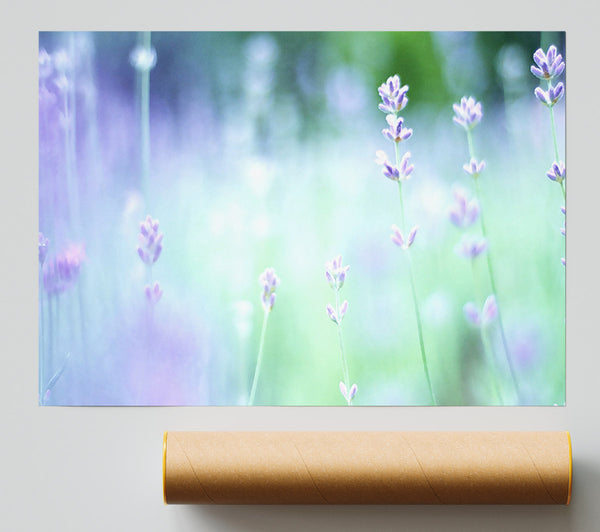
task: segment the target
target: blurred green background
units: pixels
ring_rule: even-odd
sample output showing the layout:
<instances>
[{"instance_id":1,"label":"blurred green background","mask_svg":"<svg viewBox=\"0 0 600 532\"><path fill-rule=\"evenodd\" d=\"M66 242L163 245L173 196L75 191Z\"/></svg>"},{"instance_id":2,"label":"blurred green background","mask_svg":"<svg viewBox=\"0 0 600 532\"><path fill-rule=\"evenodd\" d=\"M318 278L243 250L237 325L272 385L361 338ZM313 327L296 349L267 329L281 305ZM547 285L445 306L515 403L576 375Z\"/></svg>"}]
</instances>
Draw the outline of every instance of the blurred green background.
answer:
<instances>
[{"instance_id":1,"label":"blurred green background","mask_svg":"<svg viewBox=\"0 0 600 532\"><path fill-rule=\"evenodd\" d=\"M554 43L565 58L564 33L507 32L151 33L157 61L149 76L150 172L144 185L140 122L140 77L127 58L140 39L137 33L40 33L40 47L52 55L64 50L70 59L67 75L74 118L76 195L82 215L79 221L68 215L65 169L65 127L51 121L40 135L40 231L50 238L49 254L56 254L70 242L85 242L86 256L76 288L54 297L40 290L41 318L55 312L52 350L43 341L39 357L56 370L67 351L71 361L52 391L51 404L246 404L254 372L262 317L258 276L267 267L274 267L281 281L266 333L264 359L255 404L282 405L345 405L338 388L342 372L336 329L324 311L334 296L324 277L325 262L340 254L351 268L340 296L350 301L343 328L351 382L359 384L355 405L428 405L405 254L390 242L390 225L400 223L397 185L384 177L374 161L375 150L384 149L391 160L394 146L381 135L386 116L378 109L378 86L395 73L410 87L408 105L401 114L415 134L399 148L411 151L415 171L403 187L407 224L421 226L411 250L432 384L440 405L495 405L489 365L485 362L479 331L466 322L461 307L475 298L471 265L453 251L462 234L447 218L457 184L473 194L473 181L461 168L469 159L465 132L452 122L452 104L470 94L483 103L484 119L473 131L476 155L488 163L480 184L500 307L521 390L520 400L515 396L496 324L488 331L497 362L495 372L507 404L563 405L565 401L565 280L560 187L544 176L554 160L549 113L532 95L538 80L528 72L534 50ZM159 219L165 247L151 274L165 292L149 319L143 292L148 272L136 253L139 223L148 214ZM560 153L564 159L564 100L555 107ZM474 263L482 293L491 294L484 258Z\"/></svg>"}]
</instances>

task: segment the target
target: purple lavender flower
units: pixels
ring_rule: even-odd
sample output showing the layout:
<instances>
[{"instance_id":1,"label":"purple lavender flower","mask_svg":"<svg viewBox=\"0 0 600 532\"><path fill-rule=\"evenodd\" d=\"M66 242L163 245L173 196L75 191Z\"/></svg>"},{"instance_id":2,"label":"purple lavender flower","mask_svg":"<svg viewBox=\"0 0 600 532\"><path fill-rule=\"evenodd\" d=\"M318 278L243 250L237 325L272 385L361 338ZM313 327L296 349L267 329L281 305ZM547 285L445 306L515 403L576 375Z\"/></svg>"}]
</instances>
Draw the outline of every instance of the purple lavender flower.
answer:
<instances>
[{"instance_id":1,"label":"purple lavender flower","mask_svg":"<svg viewBox=\"0 0 600 532\"><path fill-rule=\"evenodd\" d=\"M459 103L452 104L456 116L453 117L454 122L468 130L476 126L481 120L483 115L481 103L476 101L473 97L462 97Z\"/></svg>"},{"instance_id":2,"label":"purple lavender flower","mask_svg":"<svg viewBox=\"0 0 600 532\"><path fill-rule=\"evenodd\" d=\"M141 72L148 72L156 65L157 59L156 51L154 47L148 48L144 46L138 46L132 50L129 57L130 63L135 69Z\"/></svg>"},{"instance_id":3,"label":"purple lavender flower","mask_svg":"<svg viewBox=\"0 0 600 532\"><path fill-rule=\"evenodd\" d=\"M496 300L494 295L489 295L486 299L483 306L481 315L482 325L486 325L490 323L497 317L498 311Z\"/></svg>"},{"instance_id":4,"label":"purple lavender flower","mask_svg":"<svg viewBox=\"0 0 600 532\"><path fill-rule=\"evenodd\" d=\"M476 306L474 302L467 302L463 308L463 312L467 321L473 325L478 326L481 324L481 320L479 311Z\"/></svg>"},{"instance_id":5,"label":"purple lavender flower","mask_svg":"<svg viewBox=\"0 0 600 532\"><path fill-rule=\"evenodd\" d=\"M350 267L349 265L343 266L342 263L342 256L340 254L332 260L327 262L325 266L325 275L328 282L332 289L339 290L343 285Z\"/></svg>"},{"instance_id":6,"label":"purple lavender flower","mask_svg":"<svg viewBox=\"0 0 600 532\"><path fill-rule=\"evenodd\" d=\"M546 174L548 178L559 183L562 183L566 176L566 172L565 165L562 161L555 161L550 169Z\"/></svg>"},{"instance_id":7,"label":"purple lavender flower","mask_svg":"<svg viewBox=\"0 0 600 532\"><path fill-rule=\"evenodd\" d=\"M382 134L387 138L393 142L398 143L411 137L413 133L413 129L405 128L403 126L403 117L397 117L393 114L389 114L385 117L388 124L388 128L382 130Z\"/></svg>"},{"instance_id":8,"label":"purple lavender flower","mask_svg":"<svg viewBox=\"0 0 600 532\"><path fill-rule=\"evenodd\" d=\"M400 161L400 166L399 168L391 164L388 160L384 151L378 150L376 153L376 157L375 162L382 166L382 173L388 178L394 181L403 181L409 178L414 169L414 165L410 164L410 159L411 155L409 151L405 153Z\"/></svg>"},{"instance_id":9,"label":"purple lavender flower","mask_svg":"<svg viewBox=\"0 0 600 532\"><path fill-rule=\"evenodd\" d=\"M456 187L453 192L454 194L455 202L453 206L449 209L448 214L450 220L456 227L463 228L469 227L471 225L476 221L479 215L479 204L475 198L468 200L466 191L462 188Z\"/></svg>"},{"instance_id":10,"label":"purple lavender flower","mask_svg":"<svg viewBox=\"0 0 600 532\"><path fill-rule=\"evenodd\" d=\"M146 219L140 223L139 245L137 249L138 255L145 264L152 265L157 261L162 251L162 246L163 234L159 232L159 220L153 220L149 214Z\"/></svg>"},{"instance_id":11,"label":"purple lavender flower","mask_svg":"<svg viewBox=\"0 0 600 532\"><path fill-rule=\"evenodd\" d=\"M354 384L350 387L350 390L347 390L346 384L344 382L340 381L339 386L340 391L343 396L346 400L348 404L349 405L350 405L357 392L357 386L358 385Z\"/></svg>"},{"instance_id":12,"label":"purple lavender flower","mask_svg":"<svg viewBox=\"0 0 600 532\"><path fill-rule=\"evenodd\" d=\"M467 235L463 235L460 241L455 250L457 254L465 258L474 259L482 253L487 249L487 243L485 238L478 238Z\"/></svg>"},{"instance_id":13,"label":"purple lavender flower","mask_svg":"<svg viewBox=\"0 0 600 532\"><path fill-rule=\"evenodd\" d=\"M406 251L413 243L419 226L414 226L411 230L406 240L399 229L395 224L391 226L392 232L390 237L393 243Z\"/></svg>"},{"instance_id":14,"label":"purple lavender flower","mask_svg":"<svg viewBox=\"0 0 600 532\"><path fill-rule=\"evenodd\" d=\"M340 324L346 313L348 308L348 302L346 299L342 304L339 309L339 314L330 303L327 305L326 310L328 316L335 324Z\"/></svg>"},{"instance_id":15,"label":"purple lavender flower","mask_svg":"<svg viewBox=\"0 0 600 532\"><path fill-rule=\"evenodd\" d=\"M477 326L485 326L489 324L497 317L498 311L495 297L492 293L485 301L480 313L475 303L469 302L464 305L463 310L465 317L470 324Z\"/></svg>"},{"instance_id":16,"label":"purple lavender flower","mask_svg":"<svg viewBox=\"0 0 600 532\"><path fill-rule=\"evenodd\" d=\"M38 253L40 266L44 263L47 254L49 239L44 237L43 233L39 232L38 241Z\"/></svg>"},{"instance_id":17,"label":"purple lavender flower","mask_svg":"<svg viewBox=\"0 0 600 532\"><path fill-rule=\"evenodd\" d=\"M407 85L401 87L400 78L397 74L388 78L386 82L379 87L378 91L383 103L379 104L379 109L384 112L390 114L395 114L403 109L407 105L408 101L406 94L409 88Z\"/></svg>"},{"instance_id":18,"label":"purple lavender flower","mask_svg":"<svg viewBox=\"0 0 600 532\"><path fill-rule=\"evenodd\" d=\"M565 223L563 223L563 226L560 231L563 236L566 236L566 230ZM564 206L562 206L561 208L561 212L563 213L564 216L566 213L566 211Z\"/></svg>"},{"instance_id":19,"label":"purple lavender flower","mask_svg":"<svg viewBox=\"0 0 600 532\"><path fill-rule=\"evenodd\" d=\"M566 266L566 260L563 256L563 258L561 258L561 262L563 266Z\"/></svg>"},{"instance_id":20,"label":"purple lavender flower","mask_svg":"<svg viewBox=\"0 0 600 532\"><path fill-rule=\"evenodd\" d=\"M145 294L147 299L150 304L155 304L161 299L163 292L158 282L155 282L152 288L150 285L146 285L145 290Z\"/></svg>"},{"instance_id":21,"label":"purple lavender flower","mask_svg":"<svg viewBox=\"0 0 600 532\"><path fill-rule=\"evenodd\" d=\"M487 167L485 161L478 162L475 158L471 158L469 162L463 166L464 171L469 174L477 178L481 172Z\"/></svg>"},{"instance_id":22,"label":"purple lavender flower","mask_svg":"<svg viewBox=\"0 0 600 532\"><path fill-rule=\"evenodd\" d=\"M565 68L565 64L562 60L562 55L557 53L557 49L555 45L551 45L546 54L541 47L533 54L533 58L536 65L531 65L530 69L533 75L540 79L548 81L562 74Z\"/></svg>"},{"instance_id":23,"label":"purple lavender flower","mask_svg":"<svg viewBox=\"0 0 600 532\"><path fill-rule=\"evenodd\" d=\"M270 312L274 305L276 298L275 288L281 283L273 268L267 268L259 275L259 282L263 289L261 296L261 301L265 312Z\"/></svg>"},{"instance_id":24,"label":"purple lavender flower","mask_svg":"<svg viewBox=\"0 0 600 532\"><path fill-rule=\"evenodd\" d=\"M63 292L75 284L79 276L82 262L85 260L85 249L83 244L79 245L71 245L62 253L44 264L42 274L44 289L50 294L58 294Z\"/></svg>"},{"instance_id":25,"label":"purple lavender flower","mask_svg":"<svg viewBox=\"0 0 600 532\"><path fill-rule=\"evenodd\" d=\"M547 91L545 91L540 87L536 87L534 93L538 100L547 106L552 107L563 97L564 93L564 86L562 82L560 82L555 86L549 83Z\"/></svg>"}]
</instances>

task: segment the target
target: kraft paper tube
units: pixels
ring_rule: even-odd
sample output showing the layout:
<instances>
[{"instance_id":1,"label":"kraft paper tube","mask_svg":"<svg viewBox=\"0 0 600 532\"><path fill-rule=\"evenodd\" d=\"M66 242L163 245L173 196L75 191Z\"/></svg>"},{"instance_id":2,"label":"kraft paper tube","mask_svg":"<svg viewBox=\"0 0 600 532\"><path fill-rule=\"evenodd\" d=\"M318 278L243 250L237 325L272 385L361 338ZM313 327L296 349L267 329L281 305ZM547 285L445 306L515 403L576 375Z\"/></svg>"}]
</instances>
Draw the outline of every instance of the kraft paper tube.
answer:
<instances>
[{"instance_id":1,"label":"kraft paper tube","mask_svg":"<svg viewBox=\"0 0 600 532\"><path fill-rule=\"evenodd\" d=\"M164 503L219 504L568 504L570 500L572 469L571 446L569 432L167 432L164 436L163 463Z\"/></svg>"}]
</instances>

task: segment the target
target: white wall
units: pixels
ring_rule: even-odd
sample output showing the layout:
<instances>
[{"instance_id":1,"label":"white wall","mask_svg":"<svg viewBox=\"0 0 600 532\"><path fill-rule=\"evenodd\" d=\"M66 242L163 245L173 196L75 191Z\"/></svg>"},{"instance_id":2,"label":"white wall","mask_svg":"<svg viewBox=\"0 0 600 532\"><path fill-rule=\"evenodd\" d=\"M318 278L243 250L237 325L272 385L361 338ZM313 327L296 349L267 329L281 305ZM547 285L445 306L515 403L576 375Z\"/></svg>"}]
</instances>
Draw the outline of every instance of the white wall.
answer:
<instances>
[{"instance_id":1,"label":"white wall","mask_svg":"<svg viewBox=\"0 0 600 532\"><path fill-rule=\"evenodd\" d=\"M28 1L2 9L0 80L1 186L0 191L0 326L2 330L2 370L0 374L0 408L2 424L0 439L0 530L85 531L141 530L146 531L299 531L342 530L346 532L398 530L439 531L600 531L600 425L598 412L600 363L598 311L598 200L600 196L600 173L598 169L600 109L598 63L596 56L598 11L582 0L572 2L507 0L483 7L483 2L371 1L358 14L350 2L269 2L234 3L222 0L209 9L196 2L185 8L181 0L126 3L112 0L90 3L58 0L41 5ZM36 76L37 30L111 29L116 30L161 29L442 29L567 30L568 155L567 402L566 408L250 408L37 408L36 264L37 202ZM161 471L162 432L174 430L571 430L573 442L574 479L572 504L568 507L389 507L165 507L162 502Z\"/></svg>"}]
</instances>

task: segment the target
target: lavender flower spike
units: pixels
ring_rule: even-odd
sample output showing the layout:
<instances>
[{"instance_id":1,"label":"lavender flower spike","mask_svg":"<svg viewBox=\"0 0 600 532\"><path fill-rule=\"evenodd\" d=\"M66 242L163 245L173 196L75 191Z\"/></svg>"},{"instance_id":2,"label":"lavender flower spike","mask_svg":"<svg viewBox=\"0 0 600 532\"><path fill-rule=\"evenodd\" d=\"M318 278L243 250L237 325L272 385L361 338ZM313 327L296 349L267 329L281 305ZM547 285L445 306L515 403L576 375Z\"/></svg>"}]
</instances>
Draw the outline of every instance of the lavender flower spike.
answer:
<instances>
[{"instance_id":1,"label":"lavender flower spike","mask_svg":"<svg viewBox=\"0 0 600 532\"><path fill-rule=\"evenodd\" d=\"M345 281L347 273L350 269L350 265L342 266L342 256L339 255L332 260L327 262L325 266L325 275L328 282L332 289L339 290L343 285Z\"/></svg>"},{"instance_id":2,"label":"lavender flower spike","mask_svg":"<svg viewBox=\"0 0 600 532\"><path fill-rule=\"evenodd\" d=\"M469 201L465 190L458 187L454 189L455 204L449 209L448 214L450 220L456 227L463 228L469 227L471 225L476 221L479 215L479 205L476 199L474 198Z\"/></svg>"},{"instance_id":3,"label":"lavender flower spike","mask_svg":"<svg viewBox=\"0 0 600 532\"><path fill-rule=\"evenodd\" d=\"M140 223L139 245L137 249L139 256L144 263L151 265L157 261L162 251L162 244L163 234L159 232L159 220L153 220L149 214L144 221Z\"/></svg>"},{"instance_id":4,"label":"lavender flower spike","mask_svg":"<svg viewBox=\"0 0 600 532\"><path fill-rule=\"evenodd\" d=\"M552 86L549 82L548 90L544 91L541 87L537 87L534 91L535 96L537 97L540 102L549 107L553 107L564 95L564 86L562 82L559 82L556 86Z\"/></svg>"},{"instance_id":5,"label":"lavender flower spike","mask_svg":"<svg viewBox=\"0 0 600 532\"><path fill-rule=\"evenodd\" d=\"M477 162L476 158L471 158L468 164L463 165L463 169L464 169L466 173L471 175L474 177L478 177L481 172L487 167L485 161Z\"/></svg>"},{"instance_id":6,"label":"lavender flower spike","mask_svg":"<svg viewBox=\"0 0 600 532\"><path fill-rule=\"evenodd\" d=\"M472 259L477 257L487 249L487 243L484 238L480 239L467 235L463 235L459 243L455 249L457 254L465 258Z\"/></svg>"},{"instance_id":7,"label":"lavender flower spike","mask_svg":"<svg viewBox=\"0 0 600 532\"><path fill-rule=\"evenodd\" d=\"M558 54L556 46L552 45L548 49L546 54L541 47L533 54L533 58L536 65L531 65L530 69L533 75L540 79L549 81L550 80L561 75L565 68L565 64L562 59L562 55Z\"/></svg>"},{"instance_id":8,"label":"lavender flower spike","mask_svg":"<svg viewBox=\"0 0 600 532\"><path fill-rule=\"evenodd\" d=\"M390 237L393 243L406 251L413 243L419 226L414 226L411 230L406 241L399 228L395 224L391 226L392 231L392 235Z\"/></svg>"},{"instance_id":9,"label":"lavender flower spike","mask_svg":"<svg viewBox=\"0 0 600 532\"><path fill-rule=\"evenodd\" d=\"M481 320L484 326L490 323L497 317L498 311L496 300L493 294L486 298L482 309Z\"/></svg>"},{"instance_id":10,"label":"lavender flower spike","mask_svg":"<svg viewBox=\"0 0 600 532\"><path fill-rule=\"evenodd\" d=\"M45 262L42 273L44 288L49 294L58 294L63 292L73 286L79 277L81 266L86 257L85 252L85 248L83 244L71 245L63 252L52 260Z\"/></svg>"},{"instance_id":11,"label":"lavender flower spike","mask_svg":"<svg viewBox=\"0 0 600 532\"><path fill-rule=\"evenodd\" d=\"M270 312L274 305L276 298L275 289L281 283L273 268L266 268L263 273L259 277L259 282L263 289L261 296L262 305L265 312Z\"/></svg>"},{"instance_id":12,"label":"lavender flower spike","mask_svg":"<svg viewBox=\"0 0 600 532\"><path fill-rule=\"evenodd\" d=\"M561 161L555 161L550 169L546 174L548 178L559 183L562 183L566 176L566 171L564 163Z\"/></svg>"},{"instance_id":13,"label":"lavender flower spike","mask_svg":"<svg viewBox=\"0 0 600 532\"><path fill-rule=\"evenodd\" d=\"M498 311L496 300L494 295L492 294L485 300L481 313L473 302L466 303L463 308L463 312L468 322L476 326L485 326L489 324L497 317Z\"/></svg>"},{"instance_id":14,"label":"lavender flower spike","mask_svg":"<svg viewBox=\"0 0 600 532\"><path fill-rule=\"evenodd\" d=\"M393 114L389 114L385 117L388 124L388 128L382 130L382 134L387 138L393 142L398 143L411 137L413 133L413 129L405 128L403 126L403 117L397 117Z\"/></svg>"},{"instance_id":15,"label":"lavender flower spike","mask_svg":"<svg viewBox=\"0 0 600 532\"><path fill-rule=\"evenodd\" d=\"M347 311L348 307L348 302L346 299L342 304L339 309L339 315L335 310L331 304L326 305L326 311L329 318L335 323L339 325L344 317Z\"/></svg>"},{"instance_id":16,"label":"lavender flower spike","mask_svg":"<svg viewBox=\"0 0 600 532\"><path fill-rule=\"evenodd\" d=\"M453 120L456 124L461 126L468 130L476 126L481 120L483 115L481 103L476 101L473 97L462 97L459 103L452 104L456 116L453 117Z\"/></svg>"},{"instance_id":17,"label":"lavender flower spike","mask_svg":"<svg viewBox=\"0 0 600 532\"><path fill-rule=\"evenodd\" d=\"M391 164L388 160L384 151L378 150L376 153L376 157L375 162L382 166L382 173L388 178L394 181L405 181L409 178L414 169L414 165L410 164L410 159L411 155L410 152L406 152L401 159L399 168Z\"/></svg>"},{"instance_id":18,"label":"lavender flower spike","mask_svg":"<svg viewBox=\"0 0 600 532\"><path fill-rule=\"evenodd\" d=\"M347 388L344 382L340 381L339 385L340 391L343 396L346 400L348 404L349 405L350 405L357 392L357 386L358 385L354 384L350 387L350 390L347 390Z\"/></svg>"},{"instance_id":19,"label":"lavender flower spike","mask_svg":"<svg viewBox=\"0 0 600 532\"><path fill-rule=\"evenodd\" d=\"M158 282L155 282L152 288L148 285L146 285L145 290L145 294L147 299L150 304L155 304L161 299L163 292Z\"/></svg>"},{"instance_id":20,"label":"lavender flower spike","mask_svg":"<svg viewBox=\"0 0 600 532\"><path fill-rule=\"evenodd\" d=\"M473 325L478 326L481 324L481 318L478 310L476 306L473 302L467 302L463 307L463 312L467 321Z\"/></svg>"},{"instance_id":21,"label":"lavender flower spike","mask_svg":"<svg viewBox=\"0 0 600 532\"><path fill-rule=\"evenodd\" d=\"M384 112L394 114L402 110L407 105L408 101L406 94L409 88L407 85L401 87L400 78L397 74L388 78L386 82L379 87L378 91L383 103L379 104L379 109Z\"/></svg>"}]
</instances>

